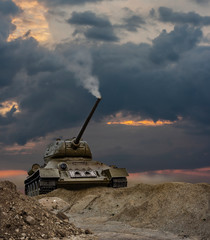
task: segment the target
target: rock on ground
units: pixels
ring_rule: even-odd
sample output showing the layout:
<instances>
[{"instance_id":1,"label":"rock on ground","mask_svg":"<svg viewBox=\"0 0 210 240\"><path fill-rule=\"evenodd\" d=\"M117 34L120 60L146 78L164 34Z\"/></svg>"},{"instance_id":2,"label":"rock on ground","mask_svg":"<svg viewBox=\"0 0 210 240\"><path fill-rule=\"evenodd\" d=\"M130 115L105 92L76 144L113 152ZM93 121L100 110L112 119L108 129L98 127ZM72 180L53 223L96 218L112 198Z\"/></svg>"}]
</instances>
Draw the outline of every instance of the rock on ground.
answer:
<instances>
[{"instance_id":1,"label":"rock on ground","mask_svg":"<svg viewBox=\"0 0 210 240\"><path fill-rule=\"evenodd\" d=\"M74 226L74 224L70 224L68 220L64 220L56 216L56 215L49 211L40 204L39 204L37 200L31 197L26 196L20 193L16 190L16 186L12 183L8 181L2 181L0 184L0 240L27 240L50 239L67 239L78 240L87 239L91 240L96 239L91 233L81 229Z\"/></svg>"}]
</instances>

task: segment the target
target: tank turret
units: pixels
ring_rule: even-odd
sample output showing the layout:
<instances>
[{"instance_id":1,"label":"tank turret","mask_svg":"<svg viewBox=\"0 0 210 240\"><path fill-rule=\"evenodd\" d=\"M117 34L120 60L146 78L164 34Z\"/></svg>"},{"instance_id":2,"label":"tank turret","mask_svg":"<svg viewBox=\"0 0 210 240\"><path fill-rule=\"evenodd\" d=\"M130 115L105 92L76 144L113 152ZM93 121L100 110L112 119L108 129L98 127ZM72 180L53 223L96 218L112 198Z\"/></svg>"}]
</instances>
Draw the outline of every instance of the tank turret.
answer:
<instances>
[{"instance_id":1,"label":"tank turret","mask_svg":"<svg viewBox=\"0 0 210 240\"><path fill-rule=\"evenodd\" d=\"M90 113L87 118L82 127L77 137L71 139L64 140L58 139L53 143L48 146L45 152L44 157L45 162L47 162L51 159L53 158L64 157L73 157L71 158L80 157L89 159L93 157L92 156L90 149L86 141L81 141L81 139L89 122L93 115L101 99L102 98L98 98Z\"/></svg>"},{"instance_id":2,"label":"tank turret","mask_svg":"<svg viewBox=\"0 0 210 240\"><path fill-rule=\"evenodd\" d=\"M71 139L64 140L58 139L47 147L44 156L44 163L43 167L38 164L33 164L31 169L28 173L28 176L24 182L25 184L25 194L32 196L47 193L57 188L76 189L96 186L123 187L127 187L127 178L128 174L125 168L118 168L115 166L107 166L106 164L92 160L92 156L91 151L86 141L81 140L86 128L96 109L101 99L98 98L77 136Z\"/></svg>"}]
</instances>

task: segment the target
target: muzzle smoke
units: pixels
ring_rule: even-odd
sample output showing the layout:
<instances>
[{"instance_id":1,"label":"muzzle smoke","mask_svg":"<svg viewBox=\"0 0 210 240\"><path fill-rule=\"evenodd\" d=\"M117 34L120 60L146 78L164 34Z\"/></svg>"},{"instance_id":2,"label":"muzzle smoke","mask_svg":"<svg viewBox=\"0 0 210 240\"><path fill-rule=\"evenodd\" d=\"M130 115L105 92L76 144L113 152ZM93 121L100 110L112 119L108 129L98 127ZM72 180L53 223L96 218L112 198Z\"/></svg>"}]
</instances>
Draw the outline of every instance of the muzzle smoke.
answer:
<instances>
[{"instance_id":1,"label":"muzzle smoke","mask_svg":"<svg viewBox=\"0 0 210 240\"><path fill-rule=\"evenodd\" d=\"M99 91L99 81L97 77L92 75L92 57L89 51L88 50L83 48L84 49L78 50L78 49L70 56L71 58L67 68L74 73L76 77L79 81L79 85L83 86L86 89L94 96L97 98L101 98L101 95Z\"/></svg>"}]
</instances>

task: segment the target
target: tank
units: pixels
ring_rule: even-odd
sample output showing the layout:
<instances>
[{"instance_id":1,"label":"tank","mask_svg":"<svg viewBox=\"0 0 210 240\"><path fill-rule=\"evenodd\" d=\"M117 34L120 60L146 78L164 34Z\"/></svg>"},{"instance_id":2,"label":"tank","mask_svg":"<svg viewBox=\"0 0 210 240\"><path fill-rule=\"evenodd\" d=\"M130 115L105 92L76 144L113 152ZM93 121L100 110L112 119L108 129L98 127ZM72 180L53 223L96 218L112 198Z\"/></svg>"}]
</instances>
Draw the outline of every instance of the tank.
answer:
<instances>
[{"instance_id":1,"label":"tank","mask_svg":"<svg viewBox=\"0 0 210 240\"><path fill-rule=\"evenodd\" d=\"M77 137L65 140L59 139L49 145L46 150L44 156L44 165L42 166L36 163L32 165L31 169L28 172L28 176L24 182L25 186L25 195L34 196L47 193L57 188L73 189L77 189L101 186L117 188L123 187L127 187L127 178L128 174L125 168L119 168L115 166L109 166L101 162L93 160L91 151L86 141L82 141L83 134L91 118L101 99L98 98L82 127Z\"/></svg>"}]
</instances>

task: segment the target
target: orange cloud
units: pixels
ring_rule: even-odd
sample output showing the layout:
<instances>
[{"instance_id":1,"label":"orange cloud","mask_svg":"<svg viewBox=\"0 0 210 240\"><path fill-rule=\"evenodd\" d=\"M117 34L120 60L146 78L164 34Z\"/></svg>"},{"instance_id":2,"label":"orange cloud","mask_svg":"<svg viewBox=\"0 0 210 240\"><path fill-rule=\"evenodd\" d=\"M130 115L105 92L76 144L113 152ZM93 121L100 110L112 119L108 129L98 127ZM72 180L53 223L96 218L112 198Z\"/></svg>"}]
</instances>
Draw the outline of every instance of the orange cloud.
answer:
<instances>
[{"instance_id":1,"label":"orange cloud","mask_svg":"<svg viewBox=\"0 0 210 240\"><path fill-rule=\"evenodd\" d=\"M20 155L24 155L31 154L32 150L34 150L37 145L37 143L30 141L32 142L28 142L24 145L19 145L15 143L16 144L5 146L3 146L3 150L7 153L5 154L11 155L15 155L19 154Z\"/></svg>"},{"instance_id":2,"label":"orange cloud","mask_svg":"<svg viewBox=\"0 0 210 240\"><path fill-rule=\"evenodd\" d=\"M142 119L138 116L126 115L125 117L124 114L121 112L120 112L115 115L110 117L111 119L112 120L105 122L109 125L120 125L137 126L155 126L170 125L175 123L178 121L160 120L156 121L156 122L151 119ZM182 117L178 117L178 120L182 120Z\"/></svg>"},{"instance_id":3,"label":"orange cloud","mask_svg":"<svg viewBox=\"0 0 210 240\"><path fill-rule=\"evenodd\" d=\"M0 178L5 178L17 176L27 175L27 172L23 170L0 170Z\"/></svg>"},{"instance_id":4,"label":"orange cloud","mask_svg":"<svg viewBox=\"0 0 210 240\"><path fill-rule=\"evenodd\" d=\"M11 110L13 106L16 108L16 112L14 113L16 113L20 112L19 107L17 102L13 101L7 101L0 103L0 115L5 116L6 114L7 113Z\"/></svg>"},{"instance_id":5,"label":"orange cloud","mask_svg":"<svg viewBox=\"0 0 210 240\"><path fill-rule=\"evenodd\" d=\"M34 37L37 41L42 42L46 42L50 37L49 27L47 22L45 16L48 10L48 9L41 4L36 0L14 0L12 1L24 11L13 19L12 22L16 27L16 30L9 36L8 41L14 40L15 39L19 37L23 37L26 33L30 34L30 36Z\"/></svg>"},{"instance_id":6,"label":"orange cloud","mask_svg":"<svg viewBox=\"0 0 210 240\"><path fill-rule=\"evenodd\" d=\"M33 149L36 145L36 143L34 142L30 142L26 143L26 144L22 146L22 145L15 144L11 146L8 146L4 148L6 151L17 151L17 152L19 151Z\"/></svg>"},{"instance_id":7,"label":"orange cloud","mask_svg":"<svg viewBox=\"0 0 210 240\"><path fill-rule=\"evenodd\" d=\"M138 121L130 120L127 120L123 121L110 121L106 123L109 125L113 124L117 125L115 124L121 125L138 126L153 126L170 125L176 122L174 122L166 120L159 120L155 122L152 120L144 120Z\"/></svg>"}]
</instances>

